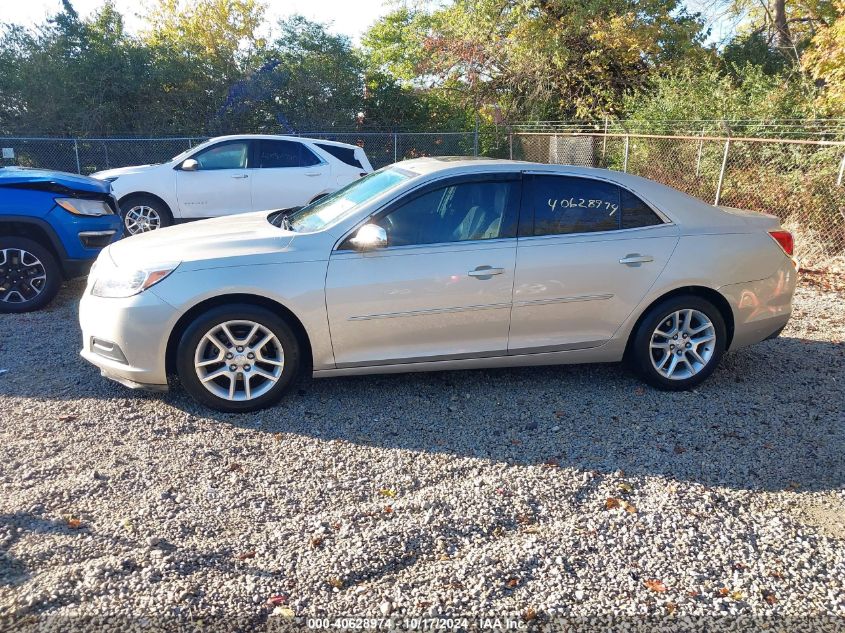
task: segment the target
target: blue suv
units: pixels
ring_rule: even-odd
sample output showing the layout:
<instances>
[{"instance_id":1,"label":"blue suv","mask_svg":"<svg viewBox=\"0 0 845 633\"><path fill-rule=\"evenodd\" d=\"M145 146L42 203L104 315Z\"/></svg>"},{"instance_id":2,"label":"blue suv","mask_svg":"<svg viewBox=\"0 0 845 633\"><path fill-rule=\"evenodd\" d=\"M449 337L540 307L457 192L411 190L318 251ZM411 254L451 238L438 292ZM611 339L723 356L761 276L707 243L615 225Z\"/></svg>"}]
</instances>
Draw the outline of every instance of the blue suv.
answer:
<instances>
[{"instance_id":1,"label":"blue suv","mask_svg":"<svg viewBox=\"0 0 845 633\"><path fill-rule=\"evenodd\" d=\"M42 308L54 298L64 280L85 275L101 249L121 236L122 224L110 183L68 173L13 167L0 167L0 313L25 312Z\"/></svg>"}]
</instances>

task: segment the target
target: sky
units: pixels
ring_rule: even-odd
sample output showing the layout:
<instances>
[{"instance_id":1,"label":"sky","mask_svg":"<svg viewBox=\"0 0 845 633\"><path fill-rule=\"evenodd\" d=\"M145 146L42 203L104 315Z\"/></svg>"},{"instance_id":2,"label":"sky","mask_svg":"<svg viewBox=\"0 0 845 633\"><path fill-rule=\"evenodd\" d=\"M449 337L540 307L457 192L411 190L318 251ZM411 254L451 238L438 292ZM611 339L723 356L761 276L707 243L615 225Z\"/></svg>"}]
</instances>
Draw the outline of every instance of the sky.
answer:
<instances>
[{"instance_id":1,"label":"sky","mask_svg":"<svg viewBox=\"0 0 845 633\"><path fill-rule=\"evenodd\" d=\"M389 11L390 5L381 0L268 0L269 9L268 17L271 22L295 14L300 14L313 21L330 24L333 32L348 35L356 42L372 23ZM61 8L61 0L0 0L0 22L8 22L30 26L41 22L49 15L57 13ZM143 12L145 0L115 0L116 8L123 14L127 27L131 30L137 30L142 22L136 15ZM73 0L73 5L82 16L87 15L102 5L103 0Z\"/></svg>"}]
</instances>

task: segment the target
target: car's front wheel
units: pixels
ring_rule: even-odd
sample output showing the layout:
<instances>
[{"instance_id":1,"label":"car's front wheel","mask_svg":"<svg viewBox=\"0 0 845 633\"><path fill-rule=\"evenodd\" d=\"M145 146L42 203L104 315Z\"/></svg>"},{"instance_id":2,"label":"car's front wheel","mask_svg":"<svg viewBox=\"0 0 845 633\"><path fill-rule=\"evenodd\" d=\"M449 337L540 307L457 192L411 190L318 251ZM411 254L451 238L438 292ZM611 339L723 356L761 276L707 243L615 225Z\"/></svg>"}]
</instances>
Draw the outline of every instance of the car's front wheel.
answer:
<instances>
[{"instance_id":1,"label":"car's front wheel","mask_svg":"<svg viewBox=\"0 0 845 633\"><path fill-rule=\"evenodd\" d=\"M120 213L123 219L127 235L133 235L163 228L173 224L173 217L166 205L156 198L146 195L132 195L120 202Z\"/></svg>"},{"instance_id":2,"label":"car's front wheel","mask_svg":"<svg viewBox=\"0 0 845 633\"><path fill-rule=\"evenodd\" d=\"M0 237L0 313L18 313L36 310L46 306L57 294L63 279L60 267L53 253L41 244L31 239L16 236Z\"/></svg>"},{"instance_id":3,"label":"car's front wheel","mask_svg":"<svg viewBox=\"0 0 845 633\"><path fill-rule=\"evenodd\" d=\"M635 332L630 351L630 359L636 372L648 383L660 389L675 391L691 389L705 380L716 368L727 346L727 331L722 313L710 302L696 295L685 295L668 299L651 308Z\"/></svg>"},{"instance_id":4,"label":"car's front wheel","mask_svg":"<svg viewBox=\"0 0 845 633\"><path fill-rule=\"evenodd\" d=\"M245 412L258 410L275 404L289 388L298 372L300 364L300 346L294 333L284 320L267 309L247 304L235 304L211 309L197 318L183 333L177 349L177 370L181 382L189 393L202 404L223 412Z\"/></svg>"}]
</instances>

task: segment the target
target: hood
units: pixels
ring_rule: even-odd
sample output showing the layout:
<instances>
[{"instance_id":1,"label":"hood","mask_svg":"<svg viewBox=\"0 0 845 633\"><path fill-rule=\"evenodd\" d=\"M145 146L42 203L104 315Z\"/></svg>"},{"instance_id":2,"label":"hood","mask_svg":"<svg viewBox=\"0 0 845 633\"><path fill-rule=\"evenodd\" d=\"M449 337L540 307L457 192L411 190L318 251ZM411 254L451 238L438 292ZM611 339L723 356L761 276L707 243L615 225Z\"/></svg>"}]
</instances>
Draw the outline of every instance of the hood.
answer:
<instances>
[{"instance_id":1,"label":"hood","mask_svg":"<svg viewBox=\"0 0 845 633\"><path fill-rule=\"evenodd\" d=\"M295 234L272 225L267 221L268 212L257 212L186 223L129 237L110 245L108 252L116 266L141 266L161 263L217 260L245 255L255 255L265 253L278 253L289 245Z\"/></svg>"},{"instance_id":2,"label":"hood","mask_svg":"<svg viewBox=\"0 0 845 633\"><path fill-rule=\"evenodd\" d=\"M70 194L74 192L81 192L107 195L111 193L110 183L88 177L66 172L16 167L5 167L0 169L0 187L24 188L42 190L60 194Z\"/></svg>"},{"instance_id":3,"label":"hood","mask_svg":"<svg viewBox=\"0 0 845 633\"><path fill-rule=\"evenodd\" d=\"M145 165L141 165L124 167L105 170L93 173L91 177L101 180L114 179L121 176L146 172L161 166L161 164L149 164Z\"/></svg>"}]
</instances>

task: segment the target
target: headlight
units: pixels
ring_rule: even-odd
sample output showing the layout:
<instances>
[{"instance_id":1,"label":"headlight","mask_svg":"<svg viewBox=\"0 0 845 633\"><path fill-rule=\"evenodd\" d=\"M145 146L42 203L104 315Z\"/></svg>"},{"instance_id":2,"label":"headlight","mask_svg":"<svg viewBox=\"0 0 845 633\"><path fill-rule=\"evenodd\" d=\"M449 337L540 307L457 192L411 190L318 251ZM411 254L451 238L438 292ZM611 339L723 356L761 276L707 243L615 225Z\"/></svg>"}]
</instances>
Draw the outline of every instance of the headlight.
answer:
<instances>
[{"instance_id":1,"label":"headlight","mask_svg":"<svg viewBox=\"0 0 845 633\"><path fill-rule=\"evenodd\" d=\"M179 263L162 264L144 269L123 269L110 267L97 275L91 292L95 296L107 298L123 298L135 295L145 290L164 279L178 267ZM98 273L101 272L98 266Z\"/></svg>"},{"instance_id":2,"label":"headlight","mask_svg":"<svg viewBox=\"0 0 845 633\"><path fill-rule=\"evenodd\" d=\"M106 201L93 199L71 198L58 198L55 202L66 210L76 215L93 216L112 215L113 211Z\"/></svg>"}]
</instances>

